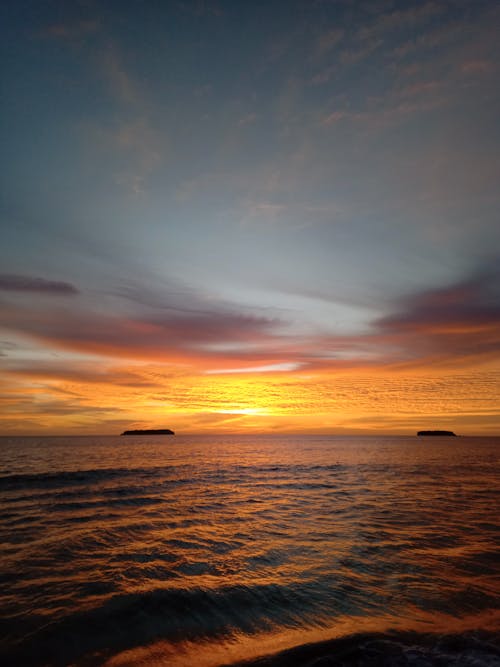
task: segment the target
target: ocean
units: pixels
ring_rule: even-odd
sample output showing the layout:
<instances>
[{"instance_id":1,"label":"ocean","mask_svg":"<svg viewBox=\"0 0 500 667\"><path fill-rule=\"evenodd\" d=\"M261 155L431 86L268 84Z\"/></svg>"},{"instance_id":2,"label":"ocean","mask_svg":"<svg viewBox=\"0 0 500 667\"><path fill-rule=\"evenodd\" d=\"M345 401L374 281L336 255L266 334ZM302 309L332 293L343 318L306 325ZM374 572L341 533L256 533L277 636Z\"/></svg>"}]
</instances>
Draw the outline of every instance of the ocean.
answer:
<instances>
[{"instance_id":1,"label":"ocean","mask_svg":"<svg viewBox=\"0 0 500 667\"><path fill-rule=\"evenodd\" d=\"M0 437L0 661L3 666L126 666L213 667L238 664L267 665L419 665L500 665L499 438L336 437L318 436L175 436Z\"/></svg>"}]
</instances>

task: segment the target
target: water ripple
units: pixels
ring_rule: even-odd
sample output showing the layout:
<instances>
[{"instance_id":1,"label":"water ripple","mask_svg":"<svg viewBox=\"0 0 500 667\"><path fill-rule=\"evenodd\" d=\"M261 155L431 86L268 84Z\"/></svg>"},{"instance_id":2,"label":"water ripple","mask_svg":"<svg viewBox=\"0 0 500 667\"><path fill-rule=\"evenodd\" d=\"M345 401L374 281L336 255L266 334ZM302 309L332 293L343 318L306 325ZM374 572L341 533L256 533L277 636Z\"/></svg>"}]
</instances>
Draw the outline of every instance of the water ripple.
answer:
<instances>
[{"instance_id":1,"label":"water ripple","mask_svg":"<svg viewBox=\"0 0 500 667\"><path fill-rule=\"evenodd\" d=\"M417 442L390 440L383 446L392 452L388 461L380 462L380 443L315 439L305 454L298 440L258 440L253 447L229 440L203 452L199 441L181 441L182 446L153 444L148 452L155 465L145 466L144 446L126 445L129 467L88 465L99 457L109 464L115 459L116 442L112 439L88 445L82 440L78 468L57 470L21 471L0 477L0 538L2 611L0 651L8 664L102 664L107 656L162 641L174 647L180 643L239 642L256 647L263 636L334 628L351 621L361 624L378 619L382 626L415 629L421 622L449 632L461 618L474 628L498 623L498 466L492 463L498 443L463 439L450 450L437 443L429 454Z\"/></svg>"}]
</instances>

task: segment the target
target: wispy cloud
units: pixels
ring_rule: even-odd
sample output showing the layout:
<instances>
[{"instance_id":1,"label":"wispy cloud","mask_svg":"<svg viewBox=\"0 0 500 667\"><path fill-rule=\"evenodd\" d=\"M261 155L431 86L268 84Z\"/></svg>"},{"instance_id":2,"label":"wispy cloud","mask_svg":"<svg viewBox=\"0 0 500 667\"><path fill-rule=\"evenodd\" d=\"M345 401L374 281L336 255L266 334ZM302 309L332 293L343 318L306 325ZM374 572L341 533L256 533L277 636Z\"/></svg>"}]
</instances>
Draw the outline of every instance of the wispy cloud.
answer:
<instances>
[{"instance_id":1,"label":"wispy cloud","mask_svg":"<svg viewBox=\"0 0 500 667\"><path fill-rule=\"evenodd\" d=\"M343 119L351 115L346 111L337 110L331 113L322 120L322 125L331 125L338 122Z\"/></svg>"},{"instance_id":2,"label":"wispy cloud","mask_svg":"<svg viewBox=\"0 0 500 667\"><path fill-rule=\"evenodd\" d=\"M370 56L378 49L384 45L383 39L374 38L369 40L365 40L358 44L355 43L352 47L342 50L339 57L339 61L344 65L354 65L364 60L369 56Z\"/></svg>"},{"instance_id":3,"label":"wispy cloud","mask_svg":"<svg viewBox=\"0 0 500 667\"><path fill-rule=\"evenodd\" d=\"M391 127L424 114L432 112L449 104L450 99L443 94L432 94L439 89L439 85L430 82L409 86L401 91L395 91L383 98L371 100L368 107L360 110L338 109L326 114L320 121L320 125L327 127L334 126L341 121L348 121L363 127L368 130L380 130Z\"/></svg>"},{"instance_id":4,"label":"wispy cloud","mask_svg":"<svg viewBox=\"0 0 500 667\"><path fill-rule=\"evenodd\" d=\"M34 355L26 358L5 358L2 364L3 372L15 376L61 382L67 387L75 383L95 385L102 385L106 384L115 387L139 388L140 389L155 388L159 386L160 380L156 379L150 375L143 365L137 368L126 368L115 363L104 363L96 364L95 359L66 358L63 360L53 359L49 361L37 359Z\"/></svg>"},{"instance_id":5,"label":"wispy cloud","mask_svg":"<svg viewBox=\"0 0 500 667\"><path fill-rule=\"evenodd\" d=\"M13 351L17 349L17 345L11 341L4 340L0 340L0 357L6 357Z\"/></svg>"},{"instance_id":6,"label":"wispy cloud","mask_svg":"<svg viewBox=\"0 0 500 667\"><path fill-rule=\"evenodd\" d=\"M84 136L84 149L88 155L92 150L99 155L106 151L115 157L115 165L112 175L115 184L134 194L140 194L145 191L147 179L161 163L165 153L165 132L158 132L151 120L151 110L144 87L131 73L126 61L125 50L121 48L119 42L102 29L101 20L94 17L51 24L43 30L42 37L62 40L68 47L79 46L79 58L86 58L93 68L95 80L104 84L111 102L110 108L116 108L112 117L86 121L79 123ZM86 44L84 37L95 36L92 44ZM92 155L92 159L98 163L103 159Z\"/></svg>"},{"instance_id":7,"label":"wispy cloud","mask_svg":"<svg viewBox=\"0 0 500 667\"><path fill-rule=\"evenodd\" d=\"M99 32L101 28L101 24L98 19L90 18L73 21L53 23L44 28L38 33L41 38L64 40L76 44L80 43L85 37Z\"/></svg>"},{"instance_id":8,"label":"wispy cloud","mask_svg":"<svg viewBox=\"0 0 500 667\"><path fill-rule=\"evenodd\" d=\"M165 130L159 131L152 119L152 108L148 101L147 91L130 72L124 54L117 43L110 41L89 54L90 60L93 64L96 80L100 79L104 84L115 112L108 118L82 122L81 127L85 140L84 149L93 162L107 161L111 160L113 165L108 173L115 184L124 190L135 195L140 195L146 192L148 179L160 166L165 160L168 142Z\"/></svg>"},{"instance_id":9,"label":"wispy cloud","mask_svg":"<svg viewBox=\"0 0 500 667\"><path fill-rule=\"evenodd\" d=\"M238 126L242 127L253 124L255 123L257 119L257 115L254 111L245 115L238 120Z\"/></svg>"},{"instance_id":10,"label":"wispy cloud","mask_svg":"<svg viewBox=\"0 0 500 667\"><path fill-rule=\"evenodd\" d=\"M363 39L370 39L375 36L380 37L385 37L392 31L410 28L414 29L419 26L428 22L435 17L444 12L446 8L442 3L431 1L418 4L414 6L380 14L372 23L361 28L358 34Z\"/></svg>"},{"instance_id":11,"label":"wispy cloud","mask_svg":"<svg viewBox=\"0 0 500 667\"><path fill-rule=\"evenodd\" d=\"M467 60L461 63L460 68L462 74L469 76L478 76L491 74L498 70L498 64L488 59L475 58L477 59L473 59Z\"/></svg>"},{"instance_id":12,"label":"wispy cloud","mask_svg":"<svg viewBox=\"0 0 500 667\"><path fill-rule=\"evenodd\" d=\"M337 64L334 64L322 69L318 72L311 76L309 80L309 84L315 86L319 86L327 83L331 80L338 68Z\"/></svg>"},{"instance_id":13,"label":"wispy cloud","mask_svg":"<svg viewBox=\"0 0 500 667\"><path fill-rule=\"evenodd\" d=\"M13 274L0 274L0 290L15 292L24 292L39 293L59 295L73 295L78 294L78 289L70 283L62 281L54 281L39 277Z\"/></svg>"},{"instance_id":14,"label":"wispy cloud","mask_svg":"<svg viewBox=\"0 0 500 667\"><path fill-rule=\"evenodd\" d=\"M115 173L115 182L138 194L145 191L145 184L148 177L162 161L164 154L158 147L165 141L160 140L156 134L151 128L145 118L138 118L129 123L124 123L118 127L115 133L110 136L112 143L118 152L123 154L123 162L125 166Z\"/></svg>"},{"instance_id":15,"label":"wispy cloud","mask_svg":"<svg viewBox=\"0 0 500 667\"><path fill-rule=\"evenodd\" d=\"M120 101L128 105L134 105L139 103L141 99L141 94L136 83L128 73L124 67L123 60L119 53L118 47L111 42L103 51L100 60L101 72L107 82L110 86L113 93Z\"/></svg>"},{"instance_id":16,"label":"wispy cloud","mask_svg":"<svg viewBox=\"0 0 500 667\"><path fill-rule=\"evenodd\" d=\"M211 310L186 312L162 309L128 315L109 315L99 312L53 308L29 308L24 304L4 304L0 317L0 326L34 338L52 347L115 358L194 364L201 370L275 371L290 372L300 369L342 368L406 363L425 365L430 358L452 363L456 360L472 360L500 353L500 276L498 271L488 267L455 284L410 295L388 315L372 320L369 330L348 335L317 328L306 333L295 333L292 320L217 307L214 303Z\"/></svg>"},{"instance_id":17,"label":"wispy cloud","mask_svg":"<svg viewBox=\"0 0 500 667\"><path fill-rule=\"evenodd\" d=\"M241 219L240 224L244 226L254 224L259 224L272 225L277 224L279 220L283 217L287 210L287 206L284 204L262 201L249 201L244 206L244 213Z\"/></svg>"},{"instance_id":18,"label":"wispy cloud","mask_svg":"<svg viewBox=\"0 0 500 667\"><path fill-rule=\"evenodd\" d=\"M5 304L0 317L0 326L28 335L38 340L63 349L121 357L166 360L215 358L222 357L234 358L246 353L242 350L248 345L250 359L257 353L251 351L253 345L259 347L272 339L274 329L280 323L273 318L220 311L187 315L177 313L140 315L126 317L86 311L49 309L38 310L17 304Z\"/></svg>"},{"instance_id":19,"label":"wispy cloud","mask_svg":"<svg viewBox=\"0 0 500 667\"><path fill-rule=\"evenodd\" d=\"M110 316L86 311L36 310L10 306L0 310L0 325L33 337L52 349L78 353L74 360L20 355L10 346L2 360L3 378L8 378L9 393L1 396L4 423L10 428L41 430L60 429L115 432L133 423L141 426L163 425L166 419L180 430L308 430L321 432L322 428L355 432L379 430L412 431L439 422L461 432L476 428L493 430L498 422L498 384L500 377L500 275L494 261L454 283L410 294L395 303L391 314L373 319L370 330L349 336L318 331L307 336L291 334L283 320L216 310L191 316L173 315ZM100 363L81 354L101 354Z\"/></svg>"},{"instance_id":20,"label":"wispy cloud","mask_svg":"<svg viewBox=\"0 0 500 667\"><path fill-rule=\"evenodd\" d=\"M272 364L268 364L260 366L251 366L239 368L234 368L212 369L206 371L206 375L221 374L257 373L267 373L286 372L295 371L301 368L301 364L296 362L281 362L283 363Z\"/></svg>"},{"instance_id":21,"label":"wispy cloud","mask_svg":"<svg viewBox=\"0 0 500 667\"><path fill-rule=\"evenodd\" d=\"M317 39L314 50L314 56L318 58L323 58L328 54L336 47L337 47L342 40L345 34L344 30L339 28L335 28L323 32Z\"/></svg>"}]
</instances>

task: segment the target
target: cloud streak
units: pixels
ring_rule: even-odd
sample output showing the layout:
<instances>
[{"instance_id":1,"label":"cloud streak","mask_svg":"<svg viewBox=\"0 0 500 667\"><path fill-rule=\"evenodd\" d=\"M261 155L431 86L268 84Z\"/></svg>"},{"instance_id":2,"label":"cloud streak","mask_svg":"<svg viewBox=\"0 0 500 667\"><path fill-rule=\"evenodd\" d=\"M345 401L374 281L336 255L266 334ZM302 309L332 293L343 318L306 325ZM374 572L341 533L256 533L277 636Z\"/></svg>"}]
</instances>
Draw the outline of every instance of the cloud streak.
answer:
<instances>
[{"instance_id":1,"label":"cloud streak","mask_svg":"<svg viewBox=\"0 0 500 667\"><path fill-rule=\"evenodd\" d=\"M236 367L248 372L271 371L294 372L300 369L340 368L407 363L425 364L430 357L453 361L454 357L472 359L500 353L500 276L497 269L487 268L453 284L410 295L395 305L392 313L373 320L367 332L346 335L318 330L300 334L294 333L293 320L231 310L212 304L212 310L190 312L187 302L187 312L162 308L121 315L112 315L79 308L35 308L20 304L4 304L0 318L0 326L34 338L56 348L132 359L149 359L197 364L206 371L232 372ZM66 283L3 280L4 288L54 294L74 294L73 288Z\"/></svg>"},{"instance_id":2,"label":"cloud streak","mask_svg":"<svg viewBox=\"0 0 500 667\"><path fill-rule=\"evenodd\" d=\"M70 283L62 281L56 281L48 280L44 278L24 275L10 274L0 274L0 290L11 292L17 292L38 293L58 295L75 295L79 293L78 289Z\"/></svg>"},{"instance_id":3,"label":"cloud streak","mask_svg":"<svg viewBox=\"0 0 500 667\"><path fill-rule=\"evenodd\" d=\"M6 67L6 119L3 146L6 197L0 247L0 371L29 412L41 419L40 404L57 416L54 402L67 402L59 417L78 421L78 405L88 407L85 419L92 420L92 407L117 405L133 423L172 409L183 424L256 426L268 407L272 428L288 428L295 411L312 428L316 414L336 414L336 424L373 424L372 414L406 409L404 383L386 379L404 377L415 415L438 414L439 401L453 412L492 410L490 393L478 391L469 402L463 372L479 374L470 382L487 387L499 365L499 272L482 259L499 246L498 143L498 3L378 0L297 2L285 13L281 3L234 3L219 17L207 1L185 8L168 3L122 4L120 11L91 3L47 6L27 19L22 9L10 12L5 46L13 55ZM454 374L457 384L433 381L421 387L416 378Z\"/></svg>"},{"instance_id":4,"label":"cloud streak","mask_svg":"<svg viewBox=\"0 0 500 667\"><path fill-rule=\"evenodd\" d=\"M189 315L180 315L175 313L123 316L64 309L39 309L35 312L33 308L17 304L5 304L0 315L0 326L32 337L40 341L65 349L133 358L170 359L180 356L184 358L223 357L233 358L247 355L246 349L258 348L273 340L272 330L278 325L278 320L259 316L219 311Z\"/></svg>"},{"instance_id":5,"label":"cloud streak","mask_svg":"<svg viewBox=\"0 0 500 667\"><path fill-rule=\"evenodd\" d=\"M286 320L215 309L210 313L177 314L160 311L124 316L51 307L27 312L24 305L0 309L0 326L34 337L56 353L56 358L28 356L15 346L5 344L2 368L10 390L3 398L4 420L14 431L21 416L25 428L48 430L62 422L71 430L95 432L97 427L112 433L133 424L140 426L163 425L166 419L180 430L263 430L326 432L368 432L379 429L400 432L442 424L464 433L469 428L491 432L498 420L498 389L500 378L500 308L499 273L493 264L454 283L414 293L396 303L391 314L373 319L370 331L346 336L319 332L306 336L293 335ZM66 358L56 359L62 349ZM482 364L488 358L488 372Z\"/></svg>"}]
</instances>

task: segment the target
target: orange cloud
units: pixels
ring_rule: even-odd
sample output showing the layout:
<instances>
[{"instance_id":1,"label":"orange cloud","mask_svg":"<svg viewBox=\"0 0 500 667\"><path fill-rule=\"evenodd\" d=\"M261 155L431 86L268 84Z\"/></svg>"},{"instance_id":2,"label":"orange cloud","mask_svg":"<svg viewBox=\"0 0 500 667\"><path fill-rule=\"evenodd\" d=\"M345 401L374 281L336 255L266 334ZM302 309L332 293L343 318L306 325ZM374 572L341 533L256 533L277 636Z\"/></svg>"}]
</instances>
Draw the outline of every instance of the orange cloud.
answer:
<instances>
[{"instance_id":1,"label":"orange cloud","mask_svg":"<svg viewBox=\"0 0 500 667\"><path fill-rule=\"evenodd\" d=\"M320 331L306 335L293 335L285 320L239 313L216 307L209 313L186 306L187 312L147 309L128 316L84 310L80 299L72 300L63 310L49 293L39 305L23 302L29 295L2 303L0 325L5 329L36 339L42 347L31 352L6 342L2 347L3 385L8 388L0 398L3 408L0 422L6 430L27 429L60 432L112 432L128 426L171 426L176 430L363 432L376 430L412 432L417 428L461 424L464 432L491 432L500 426L500 302L498 269L489 267L458 283L408 296L392 313L372 322L371 330L349 336ZM60 360L42 352L45 348L64 355Z\"/></svg>"}]
</instances>

